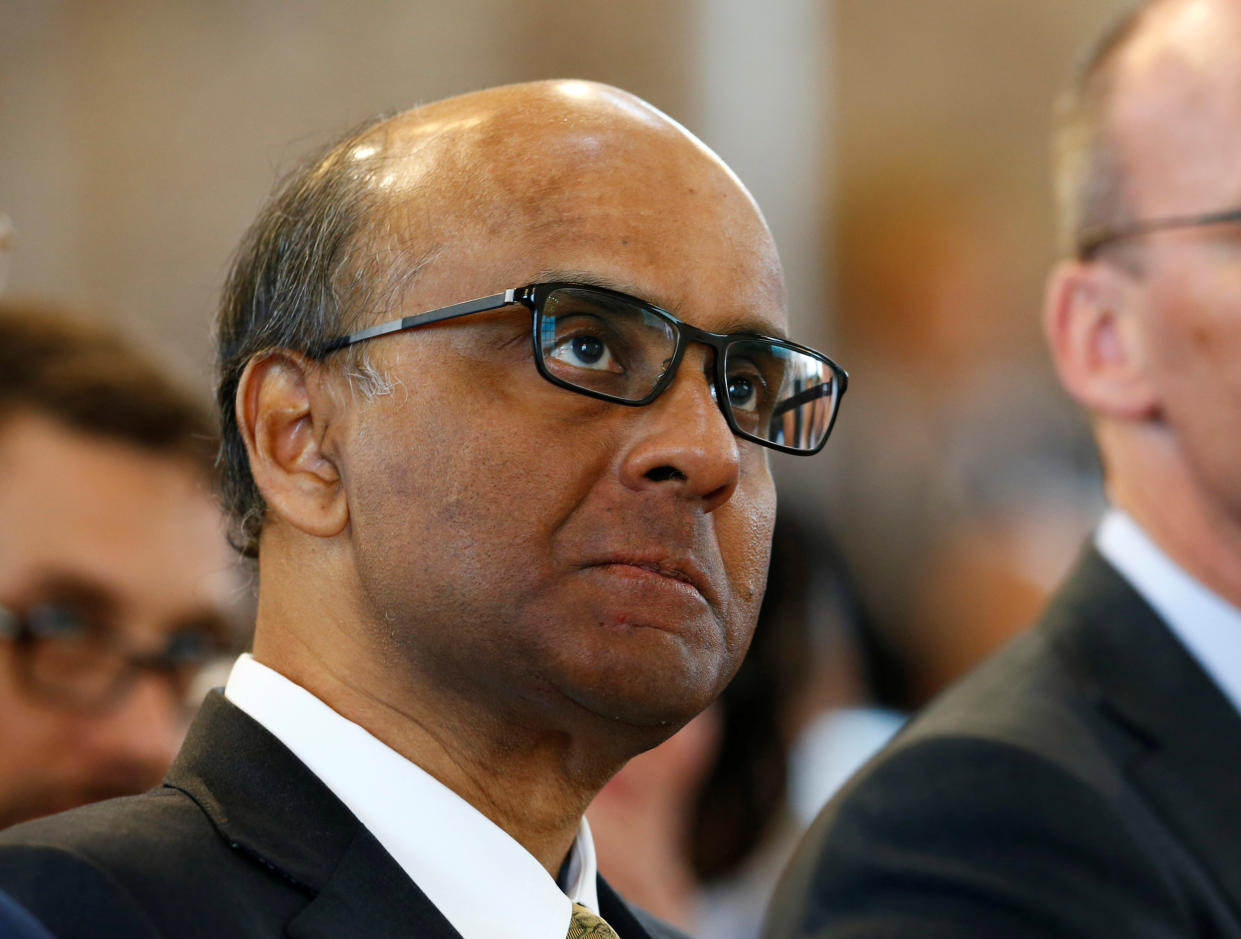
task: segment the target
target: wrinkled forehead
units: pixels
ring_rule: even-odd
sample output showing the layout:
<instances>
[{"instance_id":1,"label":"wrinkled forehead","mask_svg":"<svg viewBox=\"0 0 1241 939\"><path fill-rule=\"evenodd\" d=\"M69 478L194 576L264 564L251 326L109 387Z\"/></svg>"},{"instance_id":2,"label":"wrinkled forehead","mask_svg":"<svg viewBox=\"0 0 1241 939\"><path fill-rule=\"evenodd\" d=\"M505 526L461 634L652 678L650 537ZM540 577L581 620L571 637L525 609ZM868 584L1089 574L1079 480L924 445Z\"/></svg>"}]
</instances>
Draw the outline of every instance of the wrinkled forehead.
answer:
<instances>
[{"instance_id":1,"label":"wrinkled forehead","mask_svg":"<svg viewBox=\"0 0 1241 939\"><path fill-rule=\"evenodd\" d=\"M535 279L541 271L589 270L610 281L632 285L652 301L674 308L739 306L784 328L783 279L771 234L751 196L721 160L683 128L642 101L612 89L568 81L529 97L518 94L461 103L454 99L414 113L386 129L382 142L365 142L359 146L383 148L382 169L375 182L390 195L392 228L429 246L419 280L431 290L439 277L458 285L448 295L460 297L471 288L485 293Z\"/></svg>"}]
</instances>

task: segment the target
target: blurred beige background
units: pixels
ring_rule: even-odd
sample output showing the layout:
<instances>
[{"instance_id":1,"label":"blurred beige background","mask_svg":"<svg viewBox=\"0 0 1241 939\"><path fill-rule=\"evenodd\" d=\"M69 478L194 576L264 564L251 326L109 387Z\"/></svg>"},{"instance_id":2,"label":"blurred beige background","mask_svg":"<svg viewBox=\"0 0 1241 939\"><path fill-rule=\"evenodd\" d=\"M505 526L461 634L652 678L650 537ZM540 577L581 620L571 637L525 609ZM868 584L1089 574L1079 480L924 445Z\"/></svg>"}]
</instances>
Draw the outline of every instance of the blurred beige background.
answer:
<instances>
[{"instance_id":1,"label":"blurred beige background","mask_svg":"<svg viewBox=\"0 0 1241 939\"><path fill-rule=\"evenodd\" d=\"M667 110L730 160L765 208L788 267L795 334L832 352L854 374L837 435L817 461L776 460L786 497L831 526L875 610L880 631L917 673L910 695L920 697L1023 621L1084 530L1098 493L1081 427L1053 386L1036 326L1042 275L1053 257L1045 137L1051 100L1086 40L1126 4L1123 0L767 0L455 0L451 2L215 0L0 0L0 210L10 215L16 233L7 290L85 306L141 335L205 393L210 384L209 321L231 249L284 167L338 131L373 114L492 84L543 77L576 76L620 84Z\"/></svg>"}]
</instances>

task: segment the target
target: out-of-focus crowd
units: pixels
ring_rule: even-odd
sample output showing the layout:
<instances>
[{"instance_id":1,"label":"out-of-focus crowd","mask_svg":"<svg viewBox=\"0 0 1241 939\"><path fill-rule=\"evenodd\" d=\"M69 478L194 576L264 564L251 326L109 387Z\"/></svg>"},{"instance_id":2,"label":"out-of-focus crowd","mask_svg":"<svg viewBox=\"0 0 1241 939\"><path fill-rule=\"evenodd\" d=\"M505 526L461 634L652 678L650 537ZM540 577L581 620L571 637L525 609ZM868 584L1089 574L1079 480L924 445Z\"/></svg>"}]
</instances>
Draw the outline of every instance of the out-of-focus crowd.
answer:
<instances>
[{"instance_id":1,"label":"out-of-focus crowd","mask_svg":"<svg viewBox=\"0 0 1241 939\"><path fill-rule=\"evenodd\" d=\"M1043 326L1066 397L1047 393L1045 375L1026 361L995 366L987 260L972 223L946 224L971 203L887 184L841 199L838 287L840 356L851 366L849 468L833 480L833 530L797 502L780 503L762 607L747 657L725 691L665 742L635 756L597 792L557 884L572 881L589 842L605 880L635 904L691 934L729 939L808 934L821 923L855 927L886 923L976 923L1073 934L1052 901L1064 857L1077 884L1103 884L1078 924L1113 920L1237 922L1225 898L1241 884L1241 860L1210 840L1223 774L1204 767L1222 728L1234 730L1241 667L1236 635L1241 513L1237 507L1237 199L1233 162L1236 70L1217 37L1241 37L1241 18L1219 2L1148 2L1099 45L1062 103L1057 147L1064 258L1049 276ZM135 340L83 313L2 293L18 231L0 214L0 828L159 785L208 689L222 683L252 637L254 571L219 505L220 428L208 409ZM780 401L799 416L809 400L831 398L832 418L845 388L822 355L777 338L707 332L608 284L556 282L454 304L289 353L257 379L250 369L269 349L240 357L223 415L250 394L255 415L293 385L305 398L319 359L385 334L527 303L541 378L595 407L650 404L667 390L689 342L805 357L833 379ZM662 369L640 393L611 394L556 363L606 372L615 351L589 334L538 339L575 317L674 334ZM727 440L796 451L777 433L739 427L748 398L719 365L710 392ZM616 91L572 84L513 93L533 112L601 98L612 121ZM308 484L297 537L338 538L349 520ZM699 591L709 576L646 557L602 563ZM271 209L245 244L284 263L289 213ZM306 173L305 191L347 158L365 164L382 146L359 137ZM301 471L313 447L299 417L269 449ZM340 204L370 205L343 182L315 205L327 232ZM672 457L639 473L633 489L687 480ZM348 379L386 396L365 353L350 349ZM1159 721L1177 707L1202 719L1164 745ZM557 288L590 296L588 316L546 308ZM1163 908L1133 914L1126 890L1146 877ZM909 716L1003 645L1010 649L907 724ZM574 899L572 935L614 935ZM256 418L246 441L253 454L280 435ZM789 912L769 919L769 902L783 873ZM380 502L410 494L387 480L364 491ZM1074 572L1035 631L1028 631L1071 566ZM945 912L965 894L982 897L969 913ZM356 267L354 285L376 274L371 260ZM240 273L228 289L263 293ZM735 480L702 497L728 502ZM1152 701L1133 689L1165 678ZM1037 805L1014 823L1013 800ZM265 681L244 656L240 674Z\"/></svg>"}]
</instances>

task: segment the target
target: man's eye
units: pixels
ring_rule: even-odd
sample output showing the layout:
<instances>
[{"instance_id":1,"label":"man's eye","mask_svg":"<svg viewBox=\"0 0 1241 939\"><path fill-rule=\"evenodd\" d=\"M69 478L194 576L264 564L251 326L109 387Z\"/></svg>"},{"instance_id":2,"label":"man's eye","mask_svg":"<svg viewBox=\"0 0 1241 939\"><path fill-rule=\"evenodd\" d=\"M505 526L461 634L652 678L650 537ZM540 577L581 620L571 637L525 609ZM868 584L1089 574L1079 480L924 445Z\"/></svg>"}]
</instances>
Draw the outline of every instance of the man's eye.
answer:
<instances>
[{"instance_id":1,"label":"man's eye","mask_svg":"<svg viewBox=\"0 0 1241 939\"><path fill-rule=\"evenodd\" d=\"M585 369L615 372L619 373L621 369L608 345L598 336L587 334L580 334L559 340L551 354L551 358L573 367Z\"/></svg>"},{"instance_id":2,"label":"man's eye","mask_svg":"<svg viewBox=\"0 0 1241 939\"><path fill-rule=\"evenodd\" d=\"M757 377L745 375L731 375L728 380L728 394L730 404L734 410L751 411L757 409L759 402L760 383Z\"/></svg>"}]
</instances>

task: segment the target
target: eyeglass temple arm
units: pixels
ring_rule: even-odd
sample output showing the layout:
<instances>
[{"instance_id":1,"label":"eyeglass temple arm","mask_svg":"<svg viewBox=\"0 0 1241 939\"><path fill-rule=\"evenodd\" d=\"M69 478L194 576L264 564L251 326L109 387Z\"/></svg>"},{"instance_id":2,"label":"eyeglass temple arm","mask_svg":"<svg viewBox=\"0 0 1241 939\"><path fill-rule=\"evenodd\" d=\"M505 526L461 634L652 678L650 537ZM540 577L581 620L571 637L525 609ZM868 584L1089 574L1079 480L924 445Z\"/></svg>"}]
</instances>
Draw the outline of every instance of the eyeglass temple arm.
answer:
<instances>
[{"instance_id":1,"label":"eyeglass temple arm","mask_svg":"<svg viewBox=\"0 0 1241 939\"><path fill-rule=\"evenodd\" d=\"M345 347L380 336L428 324L504 307L517 302L522 291L516 288L511 288L502 293L463 302L425 313L413 315L362 329L330 341L320 348L317 354L321 356Z\"/></svg>"},{"instance_id":2,"label":"eyeglass temple arm","mask_svg":"<svg viewBox=\"0 0 1241 939\"><path fill-rule=\"evenodd\" d=\"M1112 243L1171 228L1196 227L1241 221L1241 209L1230 209L1221 211L1190 215L1171 216L1140 221L1114 228L1099 226L1088 228L1078 236L1076 248L1078 260L1089 261L1102 248Z\"/></svg>"}]
</instances>

